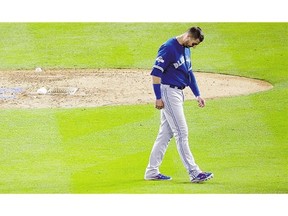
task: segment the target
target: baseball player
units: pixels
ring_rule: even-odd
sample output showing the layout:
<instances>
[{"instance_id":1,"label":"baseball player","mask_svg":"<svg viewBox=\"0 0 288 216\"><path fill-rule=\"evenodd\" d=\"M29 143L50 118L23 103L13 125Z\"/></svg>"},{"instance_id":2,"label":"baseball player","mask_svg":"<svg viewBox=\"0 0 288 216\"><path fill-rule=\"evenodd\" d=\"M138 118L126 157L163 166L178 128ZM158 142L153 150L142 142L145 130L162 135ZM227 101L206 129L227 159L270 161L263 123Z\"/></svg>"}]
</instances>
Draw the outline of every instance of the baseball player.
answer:
<instances>
[{"instance_id":1,"label":"baseball player","mask_svg":"<svg viewBox=\"0 0 288 216\"><path fill-rule=\"evenodd\" d=\"M192 66L190 56L190 48L195 47L205 39L202 30L198 27L191 27L183 34L170 39L163 44L159 49L157 57L151 73L152 77L154 93L155 93L156 99L155 107L161 111L161 123L158 135L151 152L149 162L144 177L145 180L171 180L171 177L160 173L159 168L161 164L169 142L173 136L175 137L178 151L182 161L189 175L191 182L196 183L205 181L209 179L213 178L213 174L209 172L203 172L195 162L194 158L190 150L188 140L188 130L186 120L184 115L183 106L184 99L183 90L185 87L189 86L197 99L199 107L205 107L205 100L201 97L195 77L192 71Z\"/></svg>"}]
</instances>

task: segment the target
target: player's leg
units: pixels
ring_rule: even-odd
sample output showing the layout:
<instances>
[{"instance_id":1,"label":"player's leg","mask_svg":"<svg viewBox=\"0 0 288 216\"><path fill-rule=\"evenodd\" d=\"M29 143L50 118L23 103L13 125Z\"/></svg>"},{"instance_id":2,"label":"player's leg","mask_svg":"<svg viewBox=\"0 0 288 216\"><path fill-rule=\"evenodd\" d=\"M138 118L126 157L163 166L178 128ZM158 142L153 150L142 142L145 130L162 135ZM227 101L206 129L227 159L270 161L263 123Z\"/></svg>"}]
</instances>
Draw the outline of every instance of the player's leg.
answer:
<instances>
[{"instance_id":1,"label":"player's leg","mask_svg":"<svg viewBox=\"0 0 288 216\"><path fill-rule=\"evenodd\" d=\"M171 129L168 123L164 113L162 109L161 112L161 123L158 135L155 142L150 155L149 162L148 166L147 166L144 178L148 180L150 179L154 179L158 174L160 174L159 170L159 166L161 165L163 158L168 146L169 141L170 141L173 136L172 130Z\"/></svg>"},{"instance_id":2,"label":"player's leg","mask_svg":"<svg viewBox=\"0 0 288 216\"><path fill-rule=\"evenodd\" d=\"M163 99L165 107L163 111L168 122L172 130L175 137L178 151L182 161L190 176L190 178L198 175L201 171L197 164L196 164L193 156L190 150L188 142L188 129L184 113L183 106L184 99L182 91L177 89L170 88L169 86L165 86L162 91L163 91Z\"/></svg>"}]
</instances>

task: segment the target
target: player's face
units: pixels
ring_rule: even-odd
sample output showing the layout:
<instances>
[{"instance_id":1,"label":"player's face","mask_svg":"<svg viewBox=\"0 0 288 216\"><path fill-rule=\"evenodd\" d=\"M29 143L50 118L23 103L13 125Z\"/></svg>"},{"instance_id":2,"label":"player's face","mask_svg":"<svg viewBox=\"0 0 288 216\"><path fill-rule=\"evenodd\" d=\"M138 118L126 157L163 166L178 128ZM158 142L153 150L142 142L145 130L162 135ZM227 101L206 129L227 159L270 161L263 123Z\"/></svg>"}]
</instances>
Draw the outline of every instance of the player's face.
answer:
<instances>
[{"instance_id":1,"label":"player's face","mask_svg":"<svg viewBox=\"0 0 288 216\"><path fill-rule=\"evenodd\" d=\"M185 40L184 46L188 48L194 48L201 42L199 41L201 40L197 39L192 38L194 37L188 36L186 42Z\"/></svg>"}]
</instances>

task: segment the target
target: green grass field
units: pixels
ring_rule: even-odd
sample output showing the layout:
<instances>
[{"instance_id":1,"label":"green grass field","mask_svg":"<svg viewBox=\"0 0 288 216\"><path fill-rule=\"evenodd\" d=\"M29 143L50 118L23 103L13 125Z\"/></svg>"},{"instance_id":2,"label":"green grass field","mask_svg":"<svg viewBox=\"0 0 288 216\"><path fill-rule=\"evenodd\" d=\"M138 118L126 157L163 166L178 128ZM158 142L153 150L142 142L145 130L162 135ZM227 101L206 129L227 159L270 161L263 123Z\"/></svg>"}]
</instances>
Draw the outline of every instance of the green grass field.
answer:
<instances>
[{"instance_id":1,"label":"green grass field","mask_svg":"<svg viewBox=\"0 0 288 216\"><path fill-rule=\"evenodd\" d=\"M159 113L153 106L153 100L149 105L111 106L97 108L53 109L0 109L0 193L63 193L156 194L275 194L288 192L287 165L288 147L287 143L288 115L287 109L288 99L288 47L287 43L288 23L0 23L1 34L0 43L0 69L5 71L21 69L33 69L37 66L47 68L151 68L159 46L167 39L181 33L192 25L199 25L205 33L205 42L193 50L192 58L194 71L220 73L255 78L268 81L275 86L272 90L245 96L208 100L206 109L199 109L195 101L185 101L185 111L189 129L190 146L197 162L202 169L214 172L214 179L204 184L191 184L177 152L175 141L171 141L160 171L173 177L173 181L165 182L146 182L143 178L149 155L159 127Z\"/></svg>"}]
</instances>

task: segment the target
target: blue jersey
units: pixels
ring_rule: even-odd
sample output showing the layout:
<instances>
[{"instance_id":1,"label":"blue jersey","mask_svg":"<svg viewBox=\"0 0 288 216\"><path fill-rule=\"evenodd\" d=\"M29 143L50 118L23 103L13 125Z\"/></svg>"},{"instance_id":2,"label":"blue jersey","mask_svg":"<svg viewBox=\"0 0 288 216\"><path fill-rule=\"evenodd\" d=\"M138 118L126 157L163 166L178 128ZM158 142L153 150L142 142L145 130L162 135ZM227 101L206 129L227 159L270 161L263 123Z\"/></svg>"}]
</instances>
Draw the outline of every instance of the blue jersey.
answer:
<instances>
[{"instance_id":1,"label":"blue jersey","mask_svg":"<svg viewBox=\"0 0 288 216\"><path fill-rule=\"evenodd\" d=\"M172 38L167 41L159 48L157 57L151 73L151 75L156 76L161 78L161 83L163 84L177 86L180 88L185 88L183 87L189 86L196 97L200 95L199 89L194 75L192 69L192 65L190 55L190 49L183 46L178 42L176 38Z\"/></svg>"}]
</instances>

